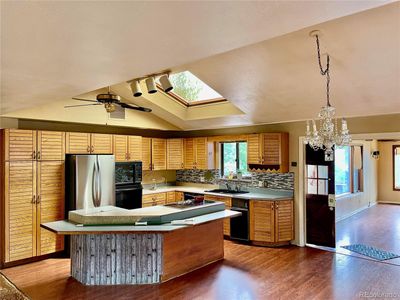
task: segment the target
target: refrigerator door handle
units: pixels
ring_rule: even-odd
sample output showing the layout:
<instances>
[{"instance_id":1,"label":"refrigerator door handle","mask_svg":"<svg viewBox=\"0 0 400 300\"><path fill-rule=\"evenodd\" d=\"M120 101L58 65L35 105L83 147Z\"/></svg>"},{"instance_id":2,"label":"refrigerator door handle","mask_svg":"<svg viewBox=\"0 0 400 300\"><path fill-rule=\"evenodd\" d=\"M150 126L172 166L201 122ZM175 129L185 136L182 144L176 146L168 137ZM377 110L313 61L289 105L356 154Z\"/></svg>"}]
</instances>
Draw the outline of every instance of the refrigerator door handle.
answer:
<instances>
[{"instance_id":1,"label":"refrigerator door handle","mask_svg":"<svg viewBox=\"0 0 400 300\"><path fill-rule=\"evenodd\" d=\"M101 204L102 191L101 188L101 173L100 162L97 158L96 164L97 164L97 196L98 206L102 205Z\"/></svg>"}]
</instances>

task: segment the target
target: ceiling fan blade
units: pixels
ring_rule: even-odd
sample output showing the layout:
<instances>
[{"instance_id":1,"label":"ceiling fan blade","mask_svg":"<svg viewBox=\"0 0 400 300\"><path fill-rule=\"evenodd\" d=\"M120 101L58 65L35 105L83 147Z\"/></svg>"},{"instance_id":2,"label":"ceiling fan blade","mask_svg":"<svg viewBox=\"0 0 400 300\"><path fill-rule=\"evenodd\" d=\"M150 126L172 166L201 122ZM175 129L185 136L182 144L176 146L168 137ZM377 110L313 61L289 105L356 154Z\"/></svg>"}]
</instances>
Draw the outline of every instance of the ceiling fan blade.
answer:
<instances>
[{"instance_id":1,"label":"ceiling fan blade","mask_svg":"<svg viewBox=\"0 0 400 300\"><path fill-rule=\"evenodd\" d=\"M92 104L88 104L74 105L70 105L64 106L64 108L79 107L86 106L101 105L103 104L101 103L94 103Z\"/></svg>"},{"instance_id":2,"label":"ceiling fan blade","mask_svg":"<svg viewBox=\"0 0 400 300\"><path fill-rule=\"evenodd\" d=\"M80 98L72 97L73 100L83 101L92 102L99 102L96 100L84 99Z\"/></svg>"},{"instance_id":3,"label":"ceiling fan blade","mask_svg":"<svg viewBox=\"0 0 400 300\"><path fill-rule=\"evenodd\" d=\"M152 112L152 109L144 107L138 106L132 106L128 104L124 103L116 103L119 105L124 108L132 109L145 112Z\"/></svg>"}]
</instances>

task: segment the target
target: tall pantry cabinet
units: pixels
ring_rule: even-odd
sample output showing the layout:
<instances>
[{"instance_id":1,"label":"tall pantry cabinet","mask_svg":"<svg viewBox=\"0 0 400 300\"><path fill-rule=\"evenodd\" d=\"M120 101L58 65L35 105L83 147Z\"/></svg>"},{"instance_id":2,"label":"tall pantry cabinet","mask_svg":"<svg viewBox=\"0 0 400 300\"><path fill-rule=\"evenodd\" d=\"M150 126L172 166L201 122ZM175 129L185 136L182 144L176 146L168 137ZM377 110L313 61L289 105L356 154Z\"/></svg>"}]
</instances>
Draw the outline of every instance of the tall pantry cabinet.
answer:
<instances>
[{"instance_id":1,"label":"tall pantry cabinet","mask_svg":"<svg viewBox=\"0 0 400 300\"><path fill-rule=\"evenodd\" d=\"M0 162L1 170L1 242L2 246L1 253L1 264L60 251L64 249L63 238L40 227L41 223L64 219L64 170L65 148L65 132L8 129L4 129L0 131L1 145L1 158Z\"/></svg>"}]
</instances>

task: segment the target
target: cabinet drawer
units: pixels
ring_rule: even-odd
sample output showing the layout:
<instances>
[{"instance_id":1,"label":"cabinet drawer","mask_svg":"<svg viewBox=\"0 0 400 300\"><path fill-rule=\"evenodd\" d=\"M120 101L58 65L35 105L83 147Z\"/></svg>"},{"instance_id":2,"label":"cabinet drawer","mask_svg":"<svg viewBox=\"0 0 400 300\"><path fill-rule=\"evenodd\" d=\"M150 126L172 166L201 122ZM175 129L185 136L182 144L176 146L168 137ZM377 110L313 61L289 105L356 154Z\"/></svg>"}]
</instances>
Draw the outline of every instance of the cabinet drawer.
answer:
<instances>
[{"instance_id":1,"label":"cabinet drawer","mask_svg":"<svg viewBox=\"0 0 400 300\"><path fill-rule=\"evenodd\" d=\"M167 197L167 193L154 193L156 194L143 195L142 198L142 207L152 206L157 205L162 205L166 204Z\"/></svg>"}]
</instances>

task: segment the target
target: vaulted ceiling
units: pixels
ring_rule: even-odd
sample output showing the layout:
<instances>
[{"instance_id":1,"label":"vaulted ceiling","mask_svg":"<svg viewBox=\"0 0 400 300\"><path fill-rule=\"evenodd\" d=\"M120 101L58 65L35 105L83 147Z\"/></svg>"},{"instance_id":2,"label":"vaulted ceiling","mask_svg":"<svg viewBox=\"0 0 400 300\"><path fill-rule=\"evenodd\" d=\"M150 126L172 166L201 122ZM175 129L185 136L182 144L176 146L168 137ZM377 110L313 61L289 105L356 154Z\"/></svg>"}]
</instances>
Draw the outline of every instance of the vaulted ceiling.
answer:
<instances>
[{"instance_id":1,"label":"vaulted ceiling","mask_svg":"<svg viewBox=\"0 0 400 300\"><path fill-rule=\"evenodd\" d=\"M310 29L322 30L321 42L324 52L329 52L332 59L332 101L340 116L360 116L400 112L400 3L385 1L328 1L206 2L20 2L2 1L1 6L1 113L5 116L24 118L46 118L46 109L37 109L48 104L62 115L64 106L71 97L89 92L108 85L126 101L153 107L152 120L162 127L158 119L164 120L167 128L198 129L293 121L314 117L324 102L324 79L319 75L315 52L315 41L308 36ZM130 96L126 80L166 69L190 70L229 100L233 107L219 109L229 113L223 115L217 108L208 114L200 108L192 110L178 107L165 95L154 97L146 95L137 99ZM59 118L64 121L73 120L73 112L70 117ZM35 108L35 114L26 113ZM94 113L105 114L101 109ZM51 120L58 115L53 113Z\"/></svg>"}]
</instances>

